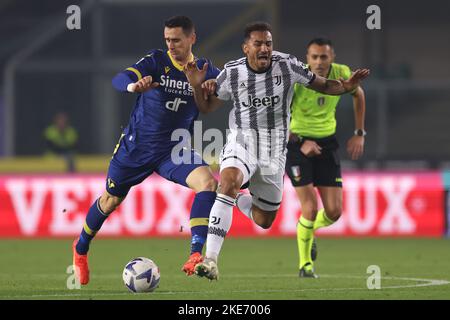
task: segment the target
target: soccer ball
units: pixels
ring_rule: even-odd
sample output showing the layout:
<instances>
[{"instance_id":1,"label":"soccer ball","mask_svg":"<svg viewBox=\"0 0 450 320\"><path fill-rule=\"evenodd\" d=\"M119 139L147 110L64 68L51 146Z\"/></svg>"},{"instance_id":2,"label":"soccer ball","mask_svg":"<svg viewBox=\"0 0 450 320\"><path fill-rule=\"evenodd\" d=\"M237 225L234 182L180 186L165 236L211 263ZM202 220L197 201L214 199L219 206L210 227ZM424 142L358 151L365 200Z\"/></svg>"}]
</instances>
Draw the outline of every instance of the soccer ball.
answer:
<instances>
[{"instance_id":1,"label":"soccer ball","mask_svg":"<svg viewBox=\"0 0 450 320\"><path fill-rule=\"evenodd\" d=\"M143 257L138 257L128 262L123 271L123 280L125 285L130 291L135 293L150 292L154 291L159 285L160 279L160 274L158 266L151 260L147 258Z\"/></svg>"}]
</instances>

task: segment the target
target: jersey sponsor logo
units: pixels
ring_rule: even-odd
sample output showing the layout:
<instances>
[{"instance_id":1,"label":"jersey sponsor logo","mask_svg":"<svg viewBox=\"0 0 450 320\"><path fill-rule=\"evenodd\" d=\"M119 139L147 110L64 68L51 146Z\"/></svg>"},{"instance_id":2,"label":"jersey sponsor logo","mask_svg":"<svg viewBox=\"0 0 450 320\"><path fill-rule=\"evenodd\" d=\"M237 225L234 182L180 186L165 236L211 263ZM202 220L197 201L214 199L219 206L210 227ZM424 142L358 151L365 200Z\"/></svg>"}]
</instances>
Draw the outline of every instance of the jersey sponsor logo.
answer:
<instances>
[{"instance_id":1,"label":"jersey sponsor logo","mask_svg":"<svg viewBox=\"0 0 450 320\"><path fill-rule=\"evenodd\" d=\"M325 103L325 97L321 96L322 97L318 97L317 102L317 103L319 106L323 106Z\"/></svg>"},{"instance_id":2,"label":"jersey sponsor logo","mask_svg":"<svg viewBox=\"0 0 450 320\"><path fill-rule=\"evenodd\" d=\"M172 79L169 75L161 75L160 82L160 86L165 88L163 89L168 93L184 95L193 96L193 89L189 83L189 82L181 80Z\"/></svg>"},{"instance_id":3,"label":"jersey sponsor logo","mask_svg":"<svg viewBox=\"0 0 450 320\"><path fill-rule=\"evenodd\" d=\"M242 106L247 108L252 107L262 107L260 106L267 107L274 106L278 103L279 103L281 99L278 95L270 96L266 96L262 98L254 97L252 95L248 95L248 103L242 102L241 101Z\"/></svg>"},{"instance_id":4,"label":"jersey sponsor logo","mask_svg":"<svg viewBox=\"0 0 450 320\"><path fill-rule=\"evenodd\" d=\"M167 101L165 105L165 107L169 110L176 112L177 112L180 106L184 104L187 104L187 101L182 100L182 99L177 97L172 101Z\"/></svg>"}]
</instances>

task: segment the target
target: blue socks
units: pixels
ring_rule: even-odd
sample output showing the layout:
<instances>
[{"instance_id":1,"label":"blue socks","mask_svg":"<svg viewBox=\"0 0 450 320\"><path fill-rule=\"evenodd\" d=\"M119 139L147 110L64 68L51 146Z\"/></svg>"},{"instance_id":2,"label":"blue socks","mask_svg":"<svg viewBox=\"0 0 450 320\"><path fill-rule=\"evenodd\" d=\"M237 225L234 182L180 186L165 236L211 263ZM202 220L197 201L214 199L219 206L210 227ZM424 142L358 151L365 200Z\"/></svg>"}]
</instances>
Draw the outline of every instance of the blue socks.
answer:
<instances>
[{"instance_id":1,"label":"blue socks","mask_svg":"<svg viewBox=\"0 0 450 320\"><path fill-rule=\"evenodd\" d=\"M203 191L196 194L191 209L190 216L191 238L191 254L197 252L202 253L202 250L207 237L209 217L211 209L215 201L216 196L216 192L212 191Z\"/></svg>"},{"instance_id":2,"label":"blue socks","mask_svg":"<svg viewBox=\"0 0 450 320\"><path fill-rule=\"evenodd\" d=\"M196 194L191 208L190 215L191 239L191 254L197 252L202 253L202 250L207 237L209 216L212 207L216 197L216 192L210 191L204 191ZM76 250L78 254L84 255L88 253L90 243L97 233L108 216L102 212L99 206L99 199L97 199L90 208L87 214L86 219L77 244L76 246Z\"/></svg>"},{"instance_id":3,"label":"blue socks","mask_svg":"<svg viewBox=\"0 0 450 320\"><path fill-rule=\"evenodd\" d=\"M85 223L81 232L78 243L77 242L76 249L77 253L83 255L87 254L91 240L95 237L96 234L100 229L102 225L108 216L108 215L104 214L100 208L99 203L99 199L97 199L90 208L87 214L86 218Z\"/></svg>"}]
</instances>

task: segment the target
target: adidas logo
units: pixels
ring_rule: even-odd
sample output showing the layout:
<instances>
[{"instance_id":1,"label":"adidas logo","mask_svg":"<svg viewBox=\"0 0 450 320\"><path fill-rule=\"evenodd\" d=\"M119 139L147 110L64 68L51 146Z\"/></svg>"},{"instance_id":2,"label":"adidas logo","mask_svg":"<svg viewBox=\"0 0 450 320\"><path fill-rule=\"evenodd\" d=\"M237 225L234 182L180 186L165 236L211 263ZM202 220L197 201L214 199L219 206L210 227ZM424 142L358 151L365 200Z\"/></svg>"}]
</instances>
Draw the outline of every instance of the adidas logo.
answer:
<instances>
[{"instance_id":1,"label":"adidas logo","mask_svg":"<svg viewBox=\"0 0 450 320\"><path fill-rule=\"evenodd\" d=\"M246 84L243 82L242 82L239 87L242 88L246 88Z\"/></svg>"}]
</instances>

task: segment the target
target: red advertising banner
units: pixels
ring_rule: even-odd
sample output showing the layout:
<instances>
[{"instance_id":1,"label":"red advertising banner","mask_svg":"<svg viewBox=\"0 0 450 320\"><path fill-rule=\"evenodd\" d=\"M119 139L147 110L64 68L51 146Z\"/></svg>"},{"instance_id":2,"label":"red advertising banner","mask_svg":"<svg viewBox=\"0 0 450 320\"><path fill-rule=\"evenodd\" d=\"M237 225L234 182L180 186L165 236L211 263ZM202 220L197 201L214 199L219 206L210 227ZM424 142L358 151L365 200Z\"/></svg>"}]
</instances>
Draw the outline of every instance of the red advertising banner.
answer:
<instances>
[{"instance_id":1,"label":"red advertising banner","mask_svg":"<svg viewBox=\"0 0 450 320\"><path fill-rule=\"evenodd\" d=\"M445 227L444 188L440 172L424 173L344 173L344 212L340 220L332 226L318 230L318 235L367 236L443 236ZM104 189L104 177L88 175L56 176L34 175L36 176L0 176L0 237L44 237L73 236L78 235L83 225L86 213L92 203L100 196ZM118 210L109 217L101 229L100 236L184 236L189 234L189 212L194 194L191 190L153 175L143 183L133 188ZM264 230L257 226L235 208L230 236L250 236L261 235L276 236L295 235L297 221L302 209L290 181L286 179L282 205L273 226L269 230Z\"/></svg>"}]
</instances>

